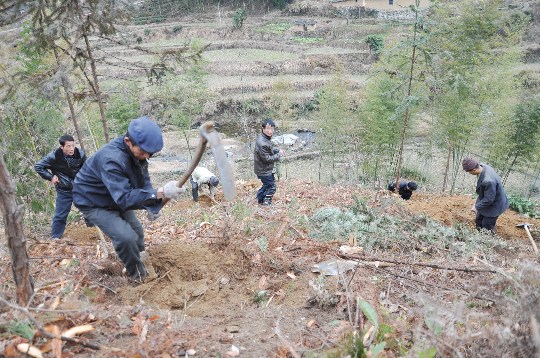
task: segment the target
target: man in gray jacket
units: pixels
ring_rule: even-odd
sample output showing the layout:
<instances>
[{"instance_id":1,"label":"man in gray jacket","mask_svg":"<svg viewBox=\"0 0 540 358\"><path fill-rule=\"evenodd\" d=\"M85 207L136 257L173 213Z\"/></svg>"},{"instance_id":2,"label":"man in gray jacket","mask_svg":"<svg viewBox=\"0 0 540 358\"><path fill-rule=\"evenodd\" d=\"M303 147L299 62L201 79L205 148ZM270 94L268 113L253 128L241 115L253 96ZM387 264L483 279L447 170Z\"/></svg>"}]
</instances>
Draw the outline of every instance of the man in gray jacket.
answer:
<instances>
[{"instance_id":1,"label":"man in gray jacket","mask_svg":"<svg viewBox=\"0 0 540 358\"><path fill-rule=\"evenodd\" d=\"M256 140L254 154L254 171L257 176L262 182L262 187L258 190L257 195L258 204L268 206L272 205L272 198L276 191L276 187L274 173L274 163L279 161L284 153L284 151L274 147L274 146L271 140L275 127L275 123L270 119L266 119L261 124L261 132Z\"/></svg>"},{"instance_id":2,"label":"man in gray jacket","mask_svg":"<svg viewBox=\"0 0 540 358\"><path fill-rule=\"evenodd\" d=\"M486 164L480 163L475 159L467 157L463 159L462 164L463 169L469 173L478 176L476 188L476 192L478 195L475 205L470 209L476 213L476 229L485 229L495 233L496 223L499 216L510 206L503 186L500 177L495 172L493 168Z\"/></svg>"}]
</instances>

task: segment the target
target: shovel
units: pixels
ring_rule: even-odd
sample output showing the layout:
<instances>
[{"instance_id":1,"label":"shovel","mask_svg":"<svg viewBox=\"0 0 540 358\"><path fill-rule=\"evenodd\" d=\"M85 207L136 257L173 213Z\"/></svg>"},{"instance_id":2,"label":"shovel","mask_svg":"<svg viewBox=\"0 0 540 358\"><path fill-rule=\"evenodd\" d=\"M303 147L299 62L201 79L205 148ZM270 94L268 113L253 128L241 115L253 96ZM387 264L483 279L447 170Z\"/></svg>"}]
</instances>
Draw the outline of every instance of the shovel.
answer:
<instances>
[{"instance_id":1,"label":"shovel","mask_svg":"<svg viewBox=\"0 0 540 358\"><path fill-rule=\"evenodd\" d=\"M522 227L524 228L531 243L533 247L535 253L537 253L539 252L536 244L530 232L529 227L532 224L526 223L520 223L522 224L517 224L516 227Z\"/></svg>"},{"instance_id":2,"label":"shovel","mask_svg":"<svg viewBox=\"0 0 540 358\"><path fill-rule=\"evenodd\" d=\"M213 122L204 122L199 128L199 130L201 137L189 167L187 169L179 180L177 186L182 187L188 180L200 161L208 144L211 148L220 177L220 182L223 187L224 198L229 201L233 199L236 195L236 190L232 171L227 158L226 152L222 144L218 133ZM162 206L165 206L169 199L163 199Z\"/></svg>"}]
</instances>

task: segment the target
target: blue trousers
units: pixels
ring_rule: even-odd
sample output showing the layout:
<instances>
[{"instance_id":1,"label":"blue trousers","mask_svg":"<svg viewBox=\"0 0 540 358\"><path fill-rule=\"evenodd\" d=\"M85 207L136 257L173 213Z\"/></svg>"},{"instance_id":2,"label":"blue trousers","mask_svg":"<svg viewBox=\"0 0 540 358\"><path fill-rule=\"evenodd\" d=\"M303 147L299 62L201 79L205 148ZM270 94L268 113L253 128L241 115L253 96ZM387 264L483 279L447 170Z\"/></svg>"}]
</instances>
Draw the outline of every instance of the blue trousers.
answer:
<instances>
[{"instance_id":1,"label":"blue trousers","mask_svg":"<svg viewBox=\"0 0 540 358\"><path fill-rule=\"evenodd\" d=\"M84 216L93 224L99 227L105 234L111 238L113 246L118 256L121 260L132 279L137 280L145 277L147 273L140 257L140 252L145 250L144 243L144 233L142 225L136 216L134 210L122 212L98 208L85 209L80 209Z\"/></svg>"},{"instance_id":2,"label":"blue trousers","mask_svg":"<svg viewBox=\"0 0 540 358\"><path fill-rule=\"evenodd\" d=\"M258 179L260 179L262 183L262 187L258 190L257 195L257 199L259 204L263 204L265 197L269 197L271 199L275 193L276 191L276 187L274 174L271 174L267 176L261 176L257 175Z\"/></svg>"},{"instance_id":3,"label":"blue trousers","mask_svg":"<svg viewBox=\"0 0 540 358\"><path fill-rule=\"evenodd\" d=\"M69 213L70 213L73 200L71 191L67 191L56 189L57 195L56 194L55 213L52 221L51 228L51 238L60 238L64 233Z\"/></svg>"}]
</instances>

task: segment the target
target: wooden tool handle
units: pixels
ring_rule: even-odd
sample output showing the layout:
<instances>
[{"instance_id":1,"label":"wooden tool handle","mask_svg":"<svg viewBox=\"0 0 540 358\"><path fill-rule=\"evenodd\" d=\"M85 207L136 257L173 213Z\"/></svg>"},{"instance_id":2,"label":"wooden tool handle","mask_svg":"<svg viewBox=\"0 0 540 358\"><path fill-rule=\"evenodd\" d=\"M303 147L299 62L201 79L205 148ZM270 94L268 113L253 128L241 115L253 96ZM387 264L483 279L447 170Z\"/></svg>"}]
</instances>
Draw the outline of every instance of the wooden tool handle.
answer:
<instances>
[{"instance_id":1,"label":"wooden tool handle","mask_svg":"<svg viewBox=\"0 0 540 358\"><path fill-rule=\"evenodd\" d=\"M536 253L540 252L538 250L538 248L531 234L527 225L524 226L524 227L526 231L528 237L533 247L534 252Z\"/></svg>"},{"instance_id":2,"label":"wooden tool handle","mask_svg":"<svg viewBox=\"0 0 540 358\"><path fill-rule=\"evenodd\" d=\"M206 148L207 142L206 138L202 134L201 137L193 157L189 166L187 170L183 174L179 180L177 186L182 187L186 183L196 167L199 163ZM210 131L214 130L214 126L213 122L206 122L202 126L201 132L202 131L210 132ZM171 199L165 198L162 201L162 207L164 207Z\"/></svg>"}]
</instances>

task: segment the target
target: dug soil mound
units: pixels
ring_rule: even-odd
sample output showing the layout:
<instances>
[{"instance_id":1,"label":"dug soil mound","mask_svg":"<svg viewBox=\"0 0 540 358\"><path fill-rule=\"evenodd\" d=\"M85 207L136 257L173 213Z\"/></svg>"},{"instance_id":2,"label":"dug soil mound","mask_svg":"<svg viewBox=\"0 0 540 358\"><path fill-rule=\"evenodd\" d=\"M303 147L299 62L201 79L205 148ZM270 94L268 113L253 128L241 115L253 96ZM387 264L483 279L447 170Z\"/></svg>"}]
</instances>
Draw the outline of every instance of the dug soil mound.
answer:
<instances>
[{"instance_id":1,"label":"dug soil mound","mask_svg":"<svg viewBox=\"0 0 540 358\"><path fill-rule=\"evenodd\" d=\"M415 214L423 214L448 226L453 226L457 224L464 224L472 228L475 228L475 214L470 210L476 201L469 196L461 195L441 195L425 193L419 193L414 195L407 203L408 208ZM525 223L529 223L535 228L540 227L540 220L527 217L512 210L507 210L498 218L496 229L498 235L507 239L527 239L525 229L516 225Z\"/></svg>"}]
</instances>

